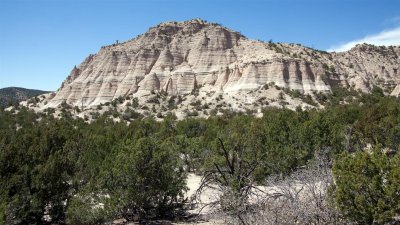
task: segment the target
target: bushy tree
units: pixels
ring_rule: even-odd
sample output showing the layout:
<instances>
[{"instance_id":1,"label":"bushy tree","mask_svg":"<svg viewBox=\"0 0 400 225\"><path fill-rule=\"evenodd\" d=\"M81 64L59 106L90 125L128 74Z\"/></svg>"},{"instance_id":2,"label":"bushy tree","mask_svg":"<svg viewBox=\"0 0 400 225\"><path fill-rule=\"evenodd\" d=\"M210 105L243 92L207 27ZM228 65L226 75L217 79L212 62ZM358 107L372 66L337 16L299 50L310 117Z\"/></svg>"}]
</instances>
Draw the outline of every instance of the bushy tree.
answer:
<instances>
[{"instance_id":1,"label":"bushy tree","mask_svg":"<svg viewBox=\"0 0 400 225\"><path fill-rule=\"evenodd\" d=\"M14 138L0 153L0 174L1 180L0 185L2 192L0 195L5 203L5 215L7 224L21 224L42 223L46 220L56 222L60 222L64 221L66 203L73 193L71 183L74 172L75 153L73 148L63 149L66 143L72 141L72 139L67 141L65 136L71 136L68 133L71 127L61 121L56 122L46 121L52 125L46 126L40 126L29 129L21 129L16 133ZM43 217L48 215L48 220Z\"/></svg>"},{"instance_id":2,"label":"bushy tree","mask_svg":"<svg viewBox=\"0 0 400 225\"><path fill-rule=\"evenodd\" d=\"M232 119L232 123L224 129L220 131L212 148L212 152L206 161L207 167L197 194L200 196L202 191L208 188L217 188L220 194L215 202L209 203L216 210L220 209L224 213L237 219L242 224L246 224L244 217L250 204L249 197L255 187L254 173L264 164L262 160L265 153L262 148L264 140L262 136L263 130L259 123L251 121L251 117L238 117Z\"/></svg>"},{"instance_id":3,"label":"bushy tree","mask_svg":"<svg viewBox=\"0 0 400 225\"><path fill-rule=\"evenodd\" d=\"M128 218L136 213L142 219L165 217L173 215L175 209L181 206L183 199L183 192L186 187L186 174L182 167L183 165L179 157L175 144L169 141L159 142L155 139L151 137L145 137L133 142L128 140L108 158L103 170L100 175L101 188L110 196L109 201L105 203L111 206L116 214Z\"/></svg>"},{"instance_id":4,"label":"bushy tree","mask_svg":"<svg viewBox=\"0 0 400 225\"><path fill-rule=\"evenodd\" d=\"M88 123L73 117L69 107L64 107L63 117L56 119L49 110L44 113L37 113L20 106L10 111L0 109L0 224L59 223L82 224L93 224L104 222L114 216L126 216L137 213L143 218L151 218L171 214L181 201L180 197L184 190L185 169L208 176L211 185L219 184L223 193L225 211L244 212L254 207L246 197L239 197L248 187L263 184L272 175L285 179L307 167L318 149L329 149L329 157L334 158L343 151L356 152L364 149L369 145L380 146L391 154L399 150L400 140L400 99L384 96L378 88L371 94L364 94L351 90L333 90L333 94L327 96L327 103L324 110L303 110L299 108L294 111L270 107L264 110L262 119L225 110L223 116L212 116L207 119L195 118L176 121L176 117L166 114L163 122L156 122L153 118L136 119L127 124L123 122L116 122L104 115L99 115ZM370 207L357 218L372 216L376 224L388 217L387 205L395 209L393 201L387 200L396 198L396 172L381 173L381 189L374 190L373 200L380 199L379 210ZM367 174L361 173L361 180L378 180L379 176L371 176L378 171L395 171L396 159L385 155L373 154L360 157L361 153L339 156L337 171L343 172L348 169L341 161L361 161L369 157L373 163L366 167ZM346 175L348 182L359 179L355 170L349 169L351 176ZM364 188L360 192L367 193L375 187L358 185ZM355 191L349 187L349 193L355 195ZM376 160L385 156L386 160ZM342 203L344 207L352 204ZM288 205L291 198L288 194Z\"/></svg>"},{"instance_id":5,"label":"bushy tree","mask_svg":"<svg viewBox=\"0 0 400 225\"><path fill-rule=\"evenodd\" d=\"M383 153L381 148L377 148L370 152L358 152L353 154L343 153L337 160L333 168L334 178L336 182L336 186L333 193L333 200L344 215L344 216L360 224L384 224L387 222L393 222L395 216L400 216L400 154L398 153L393 157L387 155Z\"/></svg>"},{"instance_id":6,"label":"bushy tree","mask_svg":"<svg viewBox=\"0 0 400 225\"><path fill-rule=\"evenodd\" d=\"M108 197L106 195L102 195L98 193L94 193L89 191L91 189L87 189L81 191L81 192L72 197L68 203L68 208L66 212L66 223L76 225L87 225L100 224L106 222L112 214L110 216L110 210L105 208L104 203Z\"/></svg>"}]
</instances>

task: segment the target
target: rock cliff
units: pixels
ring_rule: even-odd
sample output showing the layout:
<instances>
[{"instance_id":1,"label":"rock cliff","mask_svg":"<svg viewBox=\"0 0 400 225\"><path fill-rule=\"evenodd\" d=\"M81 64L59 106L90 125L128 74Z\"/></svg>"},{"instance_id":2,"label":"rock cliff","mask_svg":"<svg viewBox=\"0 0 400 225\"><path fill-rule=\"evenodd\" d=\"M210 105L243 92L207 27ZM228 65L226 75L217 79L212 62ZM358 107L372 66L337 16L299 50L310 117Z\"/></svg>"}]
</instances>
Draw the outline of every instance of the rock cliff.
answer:
<instances>
[{"instance_id":1,"label":"rock cliff","mask_svg":"<svg viewBox=\"0 0 400 225\"><path fill-rule=\"evenodd\" d=\"M302 93L329 92L332 86L338 85L368 91L375 85L382 87L388 93L393 92L394 96L400 94L400 46L380 47L363 44L355 47L349 51L338 53L329 53L312 49L295 44L286 44L256 41L248 39L241 34L215 23L208 23L202 20L195 19L190 21L180 22L166 22L151 28L145 33L135 38L125 42L102 47L97 54L90 55L79 65L75 67L56 93L49 98L45 107L55 107L64 101L72 105L85 106L90 106L112 101L120 96L134 95L139 97L156 92L164 92L174 95L186 94L195 90L218 94L244 92L260 89L266 84L273 84L279 87L297 90Z\"/></svg>"}]
</instances>

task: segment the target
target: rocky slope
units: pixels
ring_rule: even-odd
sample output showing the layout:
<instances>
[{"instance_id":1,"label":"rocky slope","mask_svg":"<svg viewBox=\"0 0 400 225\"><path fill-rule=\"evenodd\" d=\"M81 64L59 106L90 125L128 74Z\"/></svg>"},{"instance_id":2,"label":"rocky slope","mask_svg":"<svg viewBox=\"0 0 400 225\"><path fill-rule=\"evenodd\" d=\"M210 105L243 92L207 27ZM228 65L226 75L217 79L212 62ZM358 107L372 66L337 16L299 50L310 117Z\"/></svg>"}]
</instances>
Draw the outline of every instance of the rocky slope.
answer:
<instances>
[{"instance_id":1,"label":"rocky slope","mask_svg":"<svg viewBox=\"0 0 400 225\"><path fill-rule=\"evenodd\" d=\"M375 85L382 87L387 93L400 94L400 46L378 47L364 44L359 45L347 52L331 53L320 51L294 44L268 43L248 39L241 34L217 24L195 19L183 22L166 22L151 28L144 34L125 42L102 47L97 54L90 55L79 65L75 67L56 93L46 98L46 107L56 107L65 101L69 104L88 107L111 101L121 96L133 95L139 97L148 95L155 92L163 92L172 95L180 95L190 93L194 90L218 96L222 94L233 95L261 89L266 84L273 84L281 88L297 90L301 93L310 94L317 92L329 92L333 86L338 85L368 91Z\"/></svg>"},{"instance_id":2,"label":"rocky slope","mask_svg":"<svg viewBox=\"0 0 400 225\"><path fill-rule=\"evenodd\" d=\"M36 96L47 93L47 91L36 90L32 89L28 89L17 87L8 87L6 88L1 88L0 91L0 107L2 106L6 106L11 103L23 101Z\"/></svg>"}]
</instances>

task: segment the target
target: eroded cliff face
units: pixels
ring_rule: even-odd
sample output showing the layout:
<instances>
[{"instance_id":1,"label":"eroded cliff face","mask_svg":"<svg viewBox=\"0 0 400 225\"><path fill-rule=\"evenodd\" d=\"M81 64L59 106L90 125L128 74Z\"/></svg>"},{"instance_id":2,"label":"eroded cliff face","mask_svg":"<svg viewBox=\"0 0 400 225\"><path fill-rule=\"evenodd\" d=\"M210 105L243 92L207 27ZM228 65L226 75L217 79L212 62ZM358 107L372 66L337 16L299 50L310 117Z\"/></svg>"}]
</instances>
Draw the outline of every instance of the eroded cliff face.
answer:
<instances>
[{"instance_id":1,"label":"eroded cliff face","mask_svg":"<svg viewBox=\"0 0 400 225\"><path fill-rule=\"evenodd\" d=\"M334 84L369 91L373 85L378 85L390 91L400 90L399 84L400 70L400 47L378 47L367 45L360 45L347 52L341 53L327 53L293 44L278 44L249 40L239 33L216 24L196 19L183 22L167 22L151 28L146 33L126 42L102 47L98 53L87 57L79 66L75 67L54 96L50 98L46 107L54 107L65 101L70 104L89 106L111 101L115 98L132 94L138 96L147 95L152 92L163 91L173 95L189 93L195 89L206 92L225 93L245 92L258 89L267 84L273 83L280 87L297 90L303 93L321 92L329 92Z\"/></svg>"},{"instance_id":2,"label":"eroded cliff face","mask_svg":"<svg viewBox=\"0 0 400 225\"><path fill-rule=\"evenodd\" d=\"M382 88L393 95L396 95L396 85L399 90L400 78L400 46L391 46L387 47L362 44L363 45L358 45L349 51L340 53L333 53L332 55L334 60L340 67L339 73L345 74L347 81L363 91L368 91L375 85Z\"/></svg>"}]
</instances>

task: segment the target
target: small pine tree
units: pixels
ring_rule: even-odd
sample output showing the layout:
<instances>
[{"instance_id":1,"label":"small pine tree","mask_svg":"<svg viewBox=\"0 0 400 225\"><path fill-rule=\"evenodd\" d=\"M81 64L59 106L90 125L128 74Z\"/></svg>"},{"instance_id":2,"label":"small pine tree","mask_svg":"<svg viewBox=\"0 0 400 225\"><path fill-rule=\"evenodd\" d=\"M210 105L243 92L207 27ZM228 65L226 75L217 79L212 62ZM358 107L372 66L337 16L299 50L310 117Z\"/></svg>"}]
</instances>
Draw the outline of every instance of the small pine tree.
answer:
<instances>
[{"instance_id":1,"label":"small pine tree","mask_svg":"<svg viewBox=\"0 0 400 225\"><path fill-rule=\"evenodd\" d=\"M345 153L339 157L333 168L333 173L335 178L336 184L335 190L333 196L334 201L345 217L361 224L385 224L389 222L393 222L395 216L399 215L400 211L400 153L393 157L388 156L382 152L380 148L376 148L372 153L366 152L359 152L352 154Z\"/></svg>"}]
</instances>

